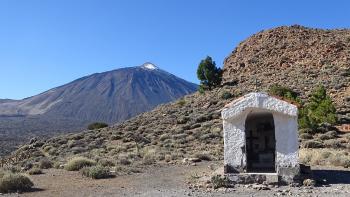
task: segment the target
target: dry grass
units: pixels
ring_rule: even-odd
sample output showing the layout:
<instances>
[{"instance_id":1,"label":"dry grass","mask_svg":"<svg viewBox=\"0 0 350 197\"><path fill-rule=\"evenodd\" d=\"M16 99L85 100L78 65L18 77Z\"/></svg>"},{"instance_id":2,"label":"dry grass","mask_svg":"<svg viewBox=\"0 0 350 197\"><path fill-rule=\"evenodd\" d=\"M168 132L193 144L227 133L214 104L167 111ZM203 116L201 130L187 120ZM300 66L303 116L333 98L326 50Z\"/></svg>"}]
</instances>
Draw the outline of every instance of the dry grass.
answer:
<instances>
[{"instance_id":1,"label":"dry grass","mask_svg":"<svg viewBox=\"0 0 350 197\"><path fill-rule=\"evenodd\" d=\"M85 167L87 167L92 166L96 164L96 162L90 159L82 157L75 157L69 161L65 167L66 170L71 171L77 171Z\"/></svg>"},{"instance_id":2,"label":"dry grass","mask_svg":"<svg viewBox=\"0 0 350 197\"><path fill-rule=\"evenodd\" d=\"M299 159L301 163L309 165L316 165L335 166L350 167L350 156L348 152L343 150L332 149L328 148L323 148L325 149L300 149L299 154Z\"/></svg>"},{"instance_id":3,"label":"dry grass","mask_svg":"<svg viewBox=\"0 0 350 197\"><path fill-rule=\"evenodd\" d=\"M100 179L109 178L111 177L110 170L108 167L105 167L98 165L97 166L85 167L82 169L81 170L83 176L89 177L93 179Z\"/></svg>"},{"instance_id":4,"label":"dry grass","mask_svg":"<svg viewBox=\"0 0 350 197\"><path fill-rule=\"evenodd\" d=\"M0 193L18 192L25 191L29 190L34 185L30 179L26 176L18 173L14 173L7 171L1 171L0 169Z\"/></svg>"}]
</instances>

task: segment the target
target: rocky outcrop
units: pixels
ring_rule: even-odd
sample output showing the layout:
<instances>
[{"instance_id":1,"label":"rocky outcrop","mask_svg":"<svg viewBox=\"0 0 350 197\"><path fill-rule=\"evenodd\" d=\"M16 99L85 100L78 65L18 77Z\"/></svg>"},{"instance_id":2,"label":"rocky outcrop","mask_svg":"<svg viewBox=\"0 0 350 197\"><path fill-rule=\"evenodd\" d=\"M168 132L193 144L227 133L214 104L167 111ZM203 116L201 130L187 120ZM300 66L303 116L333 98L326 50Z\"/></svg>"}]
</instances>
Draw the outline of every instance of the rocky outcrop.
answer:
<instances>
[{"instance_id":1,"label":"rocky outcrop","mask_svg":"<svg viewBox=\"0 0 350 197\"><path fill-rule=\"evenodd\" d=\"M224 65L223 84L238 84L239 89L248 92L256 89L261 90L265 90L272 84L278 84L289 87L298 92L305 99L318 84L322 84L326 87L332 98L336 102L338 112L343 115L350 112L350 29L329 30L315 29L295 25L290 27L284 26L262 31L241 42L237 47L224 61Z\"/></svg>"}]
</instances>

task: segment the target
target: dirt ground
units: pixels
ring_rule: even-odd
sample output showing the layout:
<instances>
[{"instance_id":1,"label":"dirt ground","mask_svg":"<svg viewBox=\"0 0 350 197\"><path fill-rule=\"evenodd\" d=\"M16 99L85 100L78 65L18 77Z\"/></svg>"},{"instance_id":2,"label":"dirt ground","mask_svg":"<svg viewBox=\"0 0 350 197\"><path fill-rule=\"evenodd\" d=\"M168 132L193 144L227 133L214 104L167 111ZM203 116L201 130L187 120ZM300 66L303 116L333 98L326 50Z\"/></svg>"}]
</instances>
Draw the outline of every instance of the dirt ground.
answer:
<instances>
[{"instance_id":1,"label":"dirt ground","mask_svg":"<svg viewBox=\"0 0 350 197\"><path fill-rule=\"evenodd\" d=\"M222 164L215 162L202 162L195 166L188 165L153 167L146 170L142 173L129 175L119 176L110 179L94 180L82 176L77 172L70 172L55 169L45 170L45 174L40 175L30 176L35 185L34 191L20 194L12 194L0 195L5 197L20 196L43 196L47 197L54 196L112 196L142 196L146 197L167 196L171 197L182 196L217 196L221 197L230 196L330 196L350 196L350 170L341 168L333 168L317 167L313 168L314 172L318 179L325 180L325 184L313 188L284 186L282 187L273 187L269 190L257 190L251 187L242 185L227 189L219 189L215 191L208 191L205 189L196 190L190 187L188 183L191 177L203 174L209 174L213 171L209 167L218 166Z\"/></svg>"}]
</instances>

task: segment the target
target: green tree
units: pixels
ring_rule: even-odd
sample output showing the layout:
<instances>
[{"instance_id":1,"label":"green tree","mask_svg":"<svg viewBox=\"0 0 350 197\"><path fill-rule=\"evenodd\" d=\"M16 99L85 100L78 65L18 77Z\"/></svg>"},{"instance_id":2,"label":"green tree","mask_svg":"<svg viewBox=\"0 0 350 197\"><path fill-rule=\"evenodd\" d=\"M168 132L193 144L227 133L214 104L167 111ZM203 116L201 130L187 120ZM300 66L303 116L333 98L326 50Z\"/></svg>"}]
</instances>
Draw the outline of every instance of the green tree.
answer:
<instances>
[{"instance_id":1,"label":"green tree","mask_svg":"<svg viewBox=\"0 0 350 197\"><path fill-rule=\"evenodd\" d=\"M211 57L207 56L205 59L201 60L201 61L197 69L197 76L200 81L200 89L209 90L220 85L221 84L222 76L222 69L217 67L216 66L215 62L213 61Z\"/></svg>"},{"instance_id":2,"label":"green tree","mask_svg":"<svg viewBox=\"0 0 350 197\"><path fill-rule=\"evenodd\" d=\"M321 123L327 123L334 124L337 122L336 109L330 97L327 95L326 90L324 86L319 86L311 95L308 103L305 107L304 109L300 110L299 116L300 116L299 120L299 124L301 128L315 128Z\"/></svg>"}]
</instances>

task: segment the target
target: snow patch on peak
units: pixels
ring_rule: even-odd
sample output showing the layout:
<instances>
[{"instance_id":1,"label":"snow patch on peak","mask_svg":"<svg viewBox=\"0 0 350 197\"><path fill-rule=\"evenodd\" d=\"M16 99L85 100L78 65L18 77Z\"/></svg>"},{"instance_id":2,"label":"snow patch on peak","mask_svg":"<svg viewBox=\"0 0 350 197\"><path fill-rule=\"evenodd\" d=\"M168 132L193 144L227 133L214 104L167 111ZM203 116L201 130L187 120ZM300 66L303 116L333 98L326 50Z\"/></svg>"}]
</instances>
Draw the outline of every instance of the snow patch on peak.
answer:
<instances>
[{"instance_id":1,"label":"snow patch on peak","mask_svg":"<svg viewBox=\"0 0 350 197\"><path fill-rule=\"evenodd\" d=\"M140 67L147 69L152 70L158 69L158 67L151 63L148 62L144 64Z\"/></svg>"}]
</instances>

